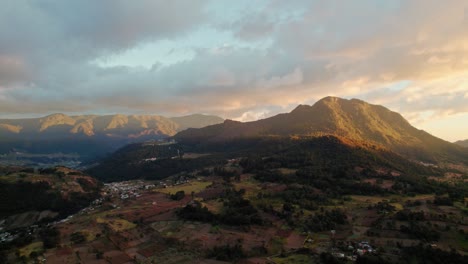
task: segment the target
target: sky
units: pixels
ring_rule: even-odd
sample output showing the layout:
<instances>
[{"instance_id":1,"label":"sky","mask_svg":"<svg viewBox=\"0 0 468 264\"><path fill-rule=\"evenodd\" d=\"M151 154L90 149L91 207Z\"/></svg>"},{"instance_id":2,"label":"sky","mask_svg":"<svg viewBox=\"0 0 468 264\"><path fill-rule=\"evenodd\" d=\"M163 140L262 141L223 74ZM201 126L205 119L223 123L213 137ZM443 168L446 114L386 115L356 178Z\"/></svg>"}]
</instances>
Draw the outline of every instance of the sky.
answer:
<instances>
[{"instance_id":1,"label":"sky","mask_svg":"<svg viewBox=\"0 0 468 264\"><path fill-rule=\"evenodd\" d=\"M53 0L0 0L0 118L16 118L42 116L53 113L80 114L155 114L177 116L193 113L205 113L242 121L250 121L290 111L299 104L312 104L327 95L361 99L373 104L380 104L400 113L415 126L449 141L468 139L468 2L461 0L442 1L438 0L238 0L234 1L222 0L85 0L75 1Z\"/></svg>"}]
</instances>

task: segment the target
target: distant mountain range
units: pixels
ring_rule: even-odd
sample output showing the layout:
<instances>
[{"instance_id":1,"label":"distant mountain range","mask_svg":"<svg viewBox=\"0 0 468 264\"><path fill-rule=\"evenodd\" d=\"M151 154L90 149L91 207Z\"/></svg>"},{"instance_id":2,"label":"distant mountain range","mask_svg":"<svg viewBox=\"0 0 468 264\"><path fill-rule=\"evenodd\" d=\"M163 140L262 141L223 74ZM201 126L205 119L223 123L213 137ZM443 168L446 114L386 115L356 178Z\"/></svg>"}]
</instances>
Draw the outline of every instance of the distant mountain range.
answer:
<instances>
[{"instance_id":1,"label":"distant mountain range","mask_svg":"<svg viewBox=\"0 0 468 264\"><path fill-rule=\"evenodd\" d=\"M454 143L463 147L468 147L468 139L466 140L461 140Z\"/></svg>"},{"instance_id":2,"label":"distant mountain range","mask_svg":"<svg viewBox=\"0 0 468 264\"><path fill-rule=\"evenodd\" d=\"M181 117L168 118L156 115L104 115L106 116L92 115L70 116L63 114L53 114L42 118L22 119L0 119L0 136L12 138L22 138L24 137L45 139L50 138L74 136L80 136L89 137L98 136L128 138L137 138L152 135L158 135L171 136L182 130L189 128L198 128L223 122L222 118L215 116L202 115L198 114Z\"/></svg>"},{"instance_id":3,"label":"distant mountain range","mask_svg":"<svg viewBox=\"0 0 468 264\"><path fill-rule=\"evenodd\" d=\"M242 138L275 137L313 137L331 135L359 142L368 143L385 148L411 159L415 159L428 162L457 161L467 162L468 151L452 143L442 140L414 127L398 113L392 111L382 106L369 104L361 100L354 99L348 100L335 97L327 97L320 100L313 105L300 105L291 112L256 121L243 123L235 121L227 120L223 123L214 125L199 129L189 129L178 133L174 137L177 141L189 143L202 142L220 142Z\"/></svg>"},{"instance_id":4,"label":"distant mountain range","mask_svg":"<svg viewBox=\"0 0 468 264\"><path fill-rule=\"evenodd\" d=\"M223 122L222 118L215 116L197 114L186 116L169 118L156 115L92 115L70 116L63 114L54 114L40 118L18 119L0 119L0 153L4 153L14 149L30 152L41 153L61 152L68 153L74 152L87 155L101 154L115 149L131 142L163 138L172 136L178 132L188 128L198 128Z\"/></svg>"}]
</instances>

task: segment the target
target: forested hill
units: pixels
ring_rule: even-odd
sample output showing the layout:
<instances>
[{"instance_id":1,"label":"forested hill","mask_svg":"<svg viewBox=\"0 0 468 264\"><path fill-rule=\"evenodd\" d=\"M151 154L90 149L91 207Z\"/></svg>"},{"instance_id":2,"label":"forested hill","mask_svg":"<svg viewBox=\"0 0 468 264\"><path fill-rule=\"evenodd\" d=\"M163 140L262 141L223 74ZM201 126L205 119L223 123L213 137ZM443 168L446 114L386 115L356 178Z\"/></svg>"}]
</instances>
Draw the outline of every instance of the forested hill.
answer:
<instances>
[{"instance_id":1,"label":"forested hill","mask_svg":"<svg viewBox=\"0 0 468 264\"><path fill-rule=\"evenodd\" d=\"M157 146L141 144L135 144L126 146L107 158L101 161L99 165L88 170L89 174L103 181L114 181L140 178L153 179L160 179L172 175L196 170L209 166L215 166L225 163L226 159L238 157L255 157L260 160L274 159L277 167L296 168L312 167L316 170L337 173L341 171L353 171L356 167L372 169L383 168L387 171L395 171L405 174L426 174L437 173L431 169L410 161L399 155L385 149L369 144L345 139L333 136L324 136L322 137L302 138L298 139L269 137L261 138L239 139L223 142L215 142L199 145L177 144L166 146Z\"/></svg>"}]
</instances>

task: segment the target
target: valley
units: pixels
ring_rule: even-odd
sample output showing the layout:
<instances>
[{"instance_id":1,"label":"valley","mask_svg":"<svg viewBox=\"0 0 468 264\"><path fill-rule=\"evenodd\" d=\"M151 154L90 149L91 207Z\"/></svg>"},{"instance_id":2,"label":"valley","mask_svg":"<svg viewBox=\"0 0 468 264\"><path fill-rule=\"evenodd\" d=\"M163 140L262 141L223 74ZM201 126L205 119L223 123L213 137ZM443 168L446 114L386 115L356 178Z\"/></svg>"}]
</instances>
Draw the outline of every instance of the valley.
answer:
<instances>
[{"instance_id":1,"label":"valley","mask_svg":"<svg viewBox=\"0 0 468 264\"><path fill-rule=\"evenodd\" d=\"M466 210L467 200L451 194L435 194L423 190L408 194L396 187L400 176L387 176L376 170L367 176L355 176L355 182L364 184L362 188L340 194L325 192L308 184L303 184L260 180L259 175L261 171L245 173L245 160L231 158L223 167L210 167L157 181L136 180L106 184L101 191L103 196L75 215L49 225L60 234L55 245L45 246L45 242L38 239L18 248L19 259L43 259L48 263L227 263L234 261L244 263L325 263L327 259L334 259L340 263L352 263L356 261L372 260L381 263L406 263L408 255L423 260L425 256L414 256L412 251L418 249L463 262L468 250ZM282 173L293 173L292 169L283 168ZM369 188L374 188L373 194L367 194ZM338 189L343 186L339 183L333 189ZM453 252L446 257L443 252ZM446 187L441 185L438 193Z\"/></svg>"},{"instance_id":2,"label":"valley","mask_svg":"<svg viewBox=\"0 0 468 264\"><path fill-rule=\"evenodd\" d=\"M382 0L359 1L203 0L142 0L72 1L68 0L14 1L3 0L0 6L0 264L468 264L468 1Z\"/></svg>"},{"instance_id":3,"label":"valley","mask_svg":"<svg viewBox=\"0 0 468 264\"><path fill-rule=\"evenodd\" d=\"M81 155L75 154L51 153L25 153L16 151L12 151L5 154L0 154L0 166L16 166L38 168L42 168L60 166L64 166L70 168L79 168L82 163Z\"/></svg>"}]
</instances>

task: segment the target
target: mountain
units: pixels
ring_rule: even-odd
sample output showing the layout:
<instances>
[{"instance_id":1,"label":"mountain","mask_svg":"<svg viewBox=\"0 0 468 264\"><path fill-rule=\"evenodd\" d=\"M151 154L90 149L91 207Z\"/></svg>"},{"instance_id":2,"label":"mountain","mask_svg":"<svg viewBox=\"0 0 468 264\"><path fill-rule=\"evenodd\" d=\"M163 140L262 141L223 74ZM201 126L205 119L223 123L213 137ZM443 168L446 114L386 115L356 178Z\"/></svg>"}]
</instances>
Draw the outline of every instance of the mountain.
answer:
<instances>
[{"instance_id":1,"label":"mountain","mask_svg":"<svg viewBox=\"0 0 468 264\"><path fill-rule=\"evenodd\" d=\"M468 153L465 149L431 135L414 127L399 114L379 105L373 105L357 99L348 100L335 97L325 97L311 106L307 105L300 105L291 112L277 115L266 119L245 123L228 120L221 124L214 125L199 129L189 129L178 133L174 137L177 141L190 143L199 142L220 142L240 138L273 137L313 137L327 135L332 135L348 139L369 143L386 148L409 158L421 160L427 162L454 161L461 161L466 162L468 158Z\"/></svg>"},{"instance_id":2,"label":"mountain","mask_svg":"<svg viewBox=\"0 0 468 264\"><path fill-rule=\"evenodd\" d=\"M463 147L468 147L468 139L466 140L461 140L454 143Z\"/></svg>"},{"instance_id":3,"label":"mountain","mask_svg":"<svg viewBox=\"0 0 468 264\"><path fill-rule=\"evenodd\" d=\"M201 114L169 118L156 115L107 115L103 116L93 115L70 116L63 114L54 114L40 118L20 119L0 119L0 153L6 153L12 149L18 149L22 151L40 153L62 152L69 153L73 152L88 155L101 154L115 149L131 142L169 137L186 128L198 128L223 122L222 118L216 116L200 115Z\"/></svg>"}]
</instances>

